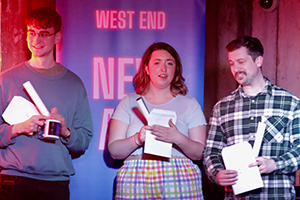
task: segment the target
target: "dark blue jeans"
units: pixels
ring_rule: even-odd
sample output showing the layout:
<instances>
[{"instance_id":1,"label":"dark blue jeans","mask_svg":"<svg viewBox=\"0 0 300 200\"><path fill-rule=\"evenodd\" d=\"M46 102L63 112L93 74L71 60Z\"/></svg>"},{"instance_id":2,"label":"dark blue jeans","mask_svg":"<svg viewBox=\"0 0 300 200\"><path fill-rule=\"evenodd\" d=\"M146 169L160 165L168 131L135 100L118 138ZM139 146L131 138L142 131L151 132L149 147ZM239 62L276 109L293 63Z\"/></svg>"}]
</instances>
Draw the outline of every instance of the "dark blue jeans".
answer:
<instances>
[{"instance_id":1,"label":"dark blue jeans","mask_svg":"<svg viewBox=\"0 0 300 200\"><path fill-rule=\"evenodd\" d=\"M16 176L1 175L0 186L0 200L58 200L69 200L70 196L69 187L69 181L45 181L28 178Z\"/></svg>"}]
</instances>

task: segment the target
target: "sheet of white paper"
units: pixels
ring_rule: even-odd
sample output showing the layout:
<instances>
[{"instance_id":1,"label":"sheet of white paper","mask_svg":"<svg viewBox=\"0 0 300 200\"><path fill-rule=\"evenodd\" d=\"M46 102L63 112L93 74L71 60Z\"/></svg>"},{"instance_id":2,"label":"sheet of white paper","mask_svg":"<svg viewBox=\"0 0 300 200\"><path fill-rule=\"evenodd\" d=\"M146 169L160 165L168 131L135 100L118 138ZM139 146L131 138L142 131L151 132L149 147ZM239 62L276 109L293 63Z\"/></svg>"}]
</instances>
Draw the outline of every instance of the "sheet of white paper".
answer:
<instances>
[{"instance_id":1,"label":"sheet of white paper","mask_svg":"<svg viewBox=\"0 0 300 200\"><path fill-rule=\"evenodd\" d=\"M263 138L266 125L265 123L261 122L259 122L258 125L257 131L255 137L255 139L253 147L254 156L257 157L258 157L262 141Z\"/></svg>"},{"instance_id":2,"label":"sheet of white paper","mask_svg":"<svg viewBox=\"0 0 300 200\"><path fill-rule=\"evenodd\" d=\"M151 131L146 131L146 135L144 149L144 153L160 156L170 158L171 156L172 148L172 144L170 143L160 141L156 140L154 135L151 134ZM150 113L148 121L148 125L154 125L154 124L163 126L168 127L170 127L168 123L171 118L174 124L176 123L177 117L175 111L164 110L160 109L153 109Z\"/></svg>"},{"instance_id":3,"label":"sheet of white paper","mask_svg":"<svg viewBox=\"0 0 300 200\"><path fill-rule=\"evenodd\" d=\"M238 179L235 185L232 186L235 195L239 194L259 188L263 186L263 184L261 176L259 170L257 166L249 168L248 165L255 162L255 158L253 150L251 146L248 142L242 142L228 147L225 147L222 151L222 155L223 159L226 169L231 170L237 170L238 172Z\"/></svg>"},{"instance_id":4,"label":"sheet of white paper","mask_svg":"<svg viewBox=\"0 0 300 200\"><path fill-rule=\"evenodd\" d=\"M35 104L37 108L38 108L42 115L49 116L50 114L43 102L32 85L30 81L28 81L23 84L23 85L27 92L28 93Z\"/></svg>"},{"instance_id":5,"label":"sheet of white paper","mask_svg":"<svg viewBox=\"0 0 300 200\"><path fill-rule=\"evenodd\" d=\"M6 109L2 115L3 119L9 124L11 125L23 122L27 120L32 116L35 115L39 115L39 113L35 106L29 101L24 98L20 96L14 96L13 98Z\"/></svg>"}]
</instances>

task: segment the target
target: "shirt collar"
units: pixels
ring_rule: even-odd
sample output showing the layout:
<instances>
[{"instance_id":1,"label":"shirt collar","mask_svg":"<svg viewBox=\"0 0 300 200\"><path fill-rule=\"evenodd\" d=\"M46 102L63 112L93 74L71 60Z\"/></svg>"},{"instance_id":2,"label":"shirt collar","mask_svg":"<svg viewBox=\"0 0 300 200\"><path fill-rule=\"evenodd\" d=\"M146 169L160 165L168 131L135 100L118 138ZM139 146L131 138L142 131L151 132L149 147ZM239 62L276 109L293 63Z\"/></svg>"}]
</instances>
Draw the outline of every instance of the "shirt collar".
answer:
<instances>
[{"instance_id":1,"label":"shirt collar","mask_svg":"<svg viewBox=\"0 0 300 200\"><path fill-rule=\"evenodd\" d=\"M265 76L264 79L266 82L266 84L262 91L255 96L265 95L269 94L267 95L272 95L273 93L273 88L271 83ZM235 95L235 99L244 98L249 98L250 96L245 93L241 85L239 85L239 87L232 93Z\"/></svg>"}]
</instances>

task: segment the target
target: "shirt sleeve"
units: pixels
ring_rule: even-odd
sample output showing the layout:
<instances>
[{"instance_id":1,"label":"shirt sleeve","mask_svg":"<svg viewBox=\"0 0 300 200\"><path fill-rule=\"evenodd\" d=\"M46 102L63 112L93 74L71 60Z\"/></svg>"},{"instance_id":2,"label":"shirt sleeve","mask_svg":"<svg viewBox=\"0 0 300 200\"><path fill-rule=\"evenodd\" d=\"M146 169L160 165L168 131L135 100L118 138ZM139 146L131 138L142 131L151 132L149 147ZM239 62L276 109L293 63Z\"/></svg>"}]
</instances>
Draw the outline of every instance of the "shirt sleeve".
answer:
<instances>
[{"instance_id":1,"label":"shirt sleeve","mask_svg":"<svg viewBox=\"0 0 300 200\"><path fill-rule=\"evenodd\" d=\"M290 134L290 150L278 157L273 158L276 164L277 170L274 172L277 174L287 174L295 172L300 168L300 107L299 100L296 107L296 108L293 112L293 118L289 124L288 122L288 126L287 131L292 134Z\"/></svg>"},{"instance_id":2,"label":"shirt sleeve","mask_svg":"<svg viewBox=\"0 0 300 200\"><path fill-rule=\"evenodd\" d=\"M111 118L117 120L118 120L127 124L130 124L130 120L129 105L129 97L127 94L120 102L117 106Z\"/></svg>"},{"instance_id":3,"label":"shirt sleeve","mask_svg":"<svg viewBox=\"0 0 300 200\"><path fill-rule=\"evenodd\" d=\"M222 149L226 146L226 139L221 127L221 125L218 119L219 114L218 113L219 109L216 105L213 111L213 115L210 119L209 124L209 129L208 136L205 149L204 152L204 159L203 161L205 168L207 174L209 179L217 184L218 184L216 177L217 173L221 170L225 169L222 158L221 153Z\"/></svg>"},{"instance_id":4,"label":"shirt sleeve","mask_svg":"<svg viewBox=\"0 0 300 200\"><path fill-rule=\"evenodd\" d=\"M87 149L92 138L92 129L93 131L91 113L87 95L85 88L82 85L82 90L81 97L80 97L76 106L76 112L71 126L67 125L71 132L69 140L67 141L61 138L61 140L70 151L76 153L82 153Z\"/></svg>"},{"instance_id":5,"label":"shirt sleeve","mask_svg":"<svg viewBox=\"0 0 300 200\"><path fill-rule=\"evenodd\" d=\"M2 117L1 117L0 118L0 148L6 147L14 143L15 143L15 139L11 139L12 127L14 127L6 123ZM2 116L3 113L8 105L8 104L5 99L6 99L4 92L3 85L3 80L1 76L0 81L0 96L1 94L0 103L0 110L1 116Z\"/></svg>"},{"instance_id":6,"label":"shirt sleeve","mask_svg":"<svg viewBox=\"0 0 300 200\"><path fill-rule=\"evenodd\" d=\"M187 120L186 120L188 124L187 123L188 129L190 129L198 126L205 125L206 125L206 120L200 105L196 99L194 98L192 98L191 102L188 108Z\"/></svg>"}]
</instances>

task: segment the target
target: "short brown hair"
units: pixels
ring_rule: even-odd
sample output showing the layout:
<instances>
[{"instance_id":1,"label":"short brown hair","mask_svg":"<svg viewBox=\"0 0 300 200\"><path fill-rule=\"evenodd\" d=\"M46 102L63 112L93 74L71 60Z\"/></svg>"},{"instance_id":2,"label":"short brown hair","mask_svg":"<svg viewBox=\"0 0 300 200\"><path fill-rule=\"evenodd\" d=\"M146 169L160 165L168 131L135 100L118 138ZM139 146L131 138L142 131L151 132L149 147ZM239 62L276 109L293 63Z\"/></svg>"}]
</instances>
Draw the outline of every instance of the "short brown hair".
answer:
<instances>
[{"instance_id":1,"label":"short brown hair","mask_svg":"<svg viewBox=\"0 0 300 200\"><path fill-rule=\"evenodd\" d=\"M259 56L263 56L264 52L264 50L263 46L259 40L258 38L247 36L240 36L238 37L227 44L226 48L228 52L231 52L242 47L246 47L248 50L248 54L252 57L253 61Z\"/></svg>"},{"instance_id":2,"label":"short brown hair","mask_svg":"<svg viewBox=\"0 0 300 200\"><path fill-rule=\"evenodd\" d=\"M32 25L40 29L44 29L53 27L55 32L56 33L60 31L61 29L62 23L61 16L54 10L50 8L46 7L42 7L31 11L26 20L26 24L27 26Z\"/></svg>"}]
</instances>

